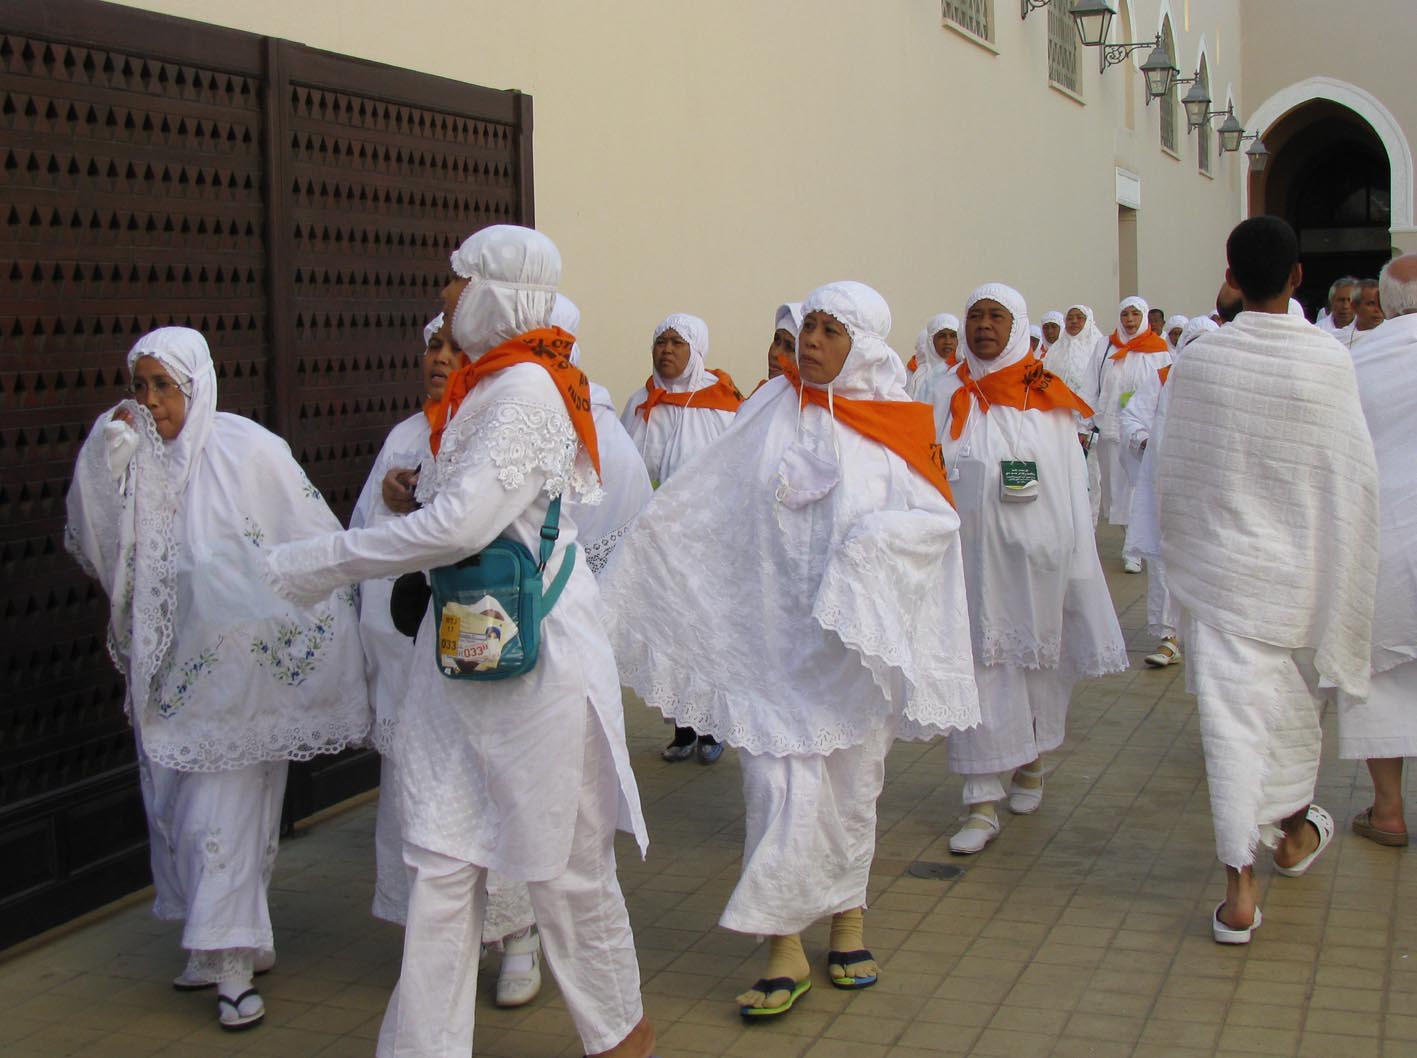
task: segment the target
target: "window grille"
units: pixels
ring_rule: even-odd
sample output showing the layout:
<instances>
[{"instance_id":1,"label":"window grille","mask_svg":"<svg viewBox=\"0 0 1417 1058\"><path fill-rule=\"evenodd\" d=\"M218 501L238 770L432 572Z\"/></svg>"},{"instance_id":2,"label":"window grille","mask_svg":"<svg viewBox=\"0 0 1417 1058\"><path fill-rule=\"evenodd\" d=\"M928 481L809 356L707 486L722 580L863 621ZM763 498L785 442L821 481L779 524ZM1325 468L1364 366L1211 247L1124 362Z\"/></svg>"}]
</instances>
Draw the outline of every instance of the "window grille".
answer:
<instances>
[{"instance_id":1,"label":"window grille","mask_svg":"<svg viewBox=\"0 0 1417 1058\"><path fill-rule=\"evenodd\" d=\"M944 19L957 25L979 38L992 43L994 39L994 0L942 0L942 14Z\"/></svg>"},{"instance_id":2,"label":"window grille","mask_svg":"<svg viewBox=\"0 0 1417 1058\"><path fill-rule=\"evenodd\" d=\"M1178 105L1175 84L1159 101L1160 107L1160 130L1161 146L1173 152L1178 152ZM1174 59L1176 55L1176 46L1169 16L1164 19L1162 30L1163 41L1167 51Z\"/></svg>"},{"instance_id":3,"label":"window grille","mask_svg":"<svg viewBox=\"0 0 1417 1058\"><path fill-rule=\"evenodd\" d=\"M1199 171L1204 174L1210 174L1212 162L1212 127L1208 120L1196 130L1197 138L1197 158ZM1198 82L1206 91L1207 96L1209 96L1208 70L1203 57L1198 72Z\"/></svg>"},{"instance_id":4,"label":"window grille","mask_svg":"<svg viewBox=\"0 0 1417 1058\"><path fill-rule=\"evenodd\" d=\"M1048 13L1048 57L1050 82L1078 95L1081 90L1078 55L1079 36L1068 10L1070 0L1052 0Z\"/></svg>"}]
</instances>

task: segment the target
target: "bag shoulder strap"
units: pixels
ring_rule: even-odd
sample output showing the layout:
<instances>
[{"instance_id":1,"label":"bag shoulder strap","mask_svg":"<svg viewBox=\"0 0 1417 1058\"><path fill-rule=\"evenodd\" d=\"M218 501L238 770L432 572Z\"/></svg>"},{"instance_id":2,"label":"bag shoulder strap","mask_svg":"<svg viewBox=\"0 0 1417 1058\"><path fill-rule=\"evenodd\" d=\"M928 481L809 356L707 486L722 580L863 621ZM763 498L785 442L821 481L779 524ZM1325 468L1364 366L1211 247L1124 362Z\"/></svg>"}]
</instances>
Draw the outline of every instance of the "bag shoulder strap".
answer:
<instances>
[{"instance_id":1,"label":"bag shoulder strap","mask_svg":"<svg viewBox=\"0 0 1417 1058\"><path fill-rule=\"evenodd\" d=\"M539 571L544 571L554 549L555 543L559 536L559 518L562 498L558 496L550 502L545 522L541 529L540 558ZM558 573L542 595L542 605L541 612L543 616L551 611L567 583L574 566L577 549L574 545L568 549Z\"/></svg>"},{"instance_id":2,"label":"bag shoulder strap","mask_svg":"<svg viewBox=\"0 0 1417 1058\"><path fill-rule=\"evenodd\" d=\"M546 518L540 530L540 543L538 572L543 572L553 552L555 544L559 536L559 518L561 506L561 495L550 501Z\"/></svg>"}]
</instances>

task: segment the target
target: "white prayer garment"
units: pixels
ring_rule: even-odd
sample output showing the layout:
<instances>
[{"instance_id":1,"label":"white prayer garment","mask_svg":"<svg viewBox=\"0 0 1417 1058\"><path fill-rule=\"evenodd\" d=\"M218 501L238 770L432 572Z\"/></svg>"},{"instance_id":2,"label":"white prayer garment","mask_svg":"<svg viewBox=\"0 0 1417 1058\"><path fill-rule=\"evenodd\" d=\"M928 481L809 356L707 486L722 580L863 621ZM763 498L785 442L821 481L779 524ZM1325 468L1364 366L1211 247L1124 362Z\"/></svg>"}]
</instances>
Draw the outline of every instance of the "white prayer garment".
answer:
<instances>
[{"instance_id":1,"label":"white prayer garment","mask_svg":"<svg viewBox=\"0 0 1417 1058\"><path fill-rule=\"evenodd\" d=\"M445 678L435 663L436 635L431 606L419 631L392 748L402 798L405 845L472 867L555 888L580 877L595 895L567 927L570 945L554 945L539 907L536 916L557 976L578 974L582 962L603 968L632 999L616 1013L610 1035L622 1040L642 1017L628 922L615 880L611 834L597 827L593 847L577 851L587 812L603 813L605 797L587 791L617 789L621 823L645 850L648 842L625 742L619 684L593 576L577 552L575 522L564 519L546 573L553 580L565 561L576 561L564 591L542 623L537 667L524 675L492 683ZM592 503L600 491L587 451L579 441L561 393L547 370L534 363L518 363L481 378L453 412L436 455L422 465L417 492L422 508L395 520L278 549L270 557L270 575L283 594L297 598L319 596L335 584L443 566L478 552L499 535L518 541L535 555L551 498L563 495ZM453 272L470 280L452 317L452 337L472 361L519 335L548 325L560 271L560 255L547 237L520 227L492 226L469 238L452 257ZM404 975L446 974L475 988L476 946L422 945L429 925L419 920L421 873L414 876L404 957ZM567 998L587 1050L605 1049L596 1011L579 1009ZM455 1007L439 1021L453 1037L463 1031ZM474 886L459 897L467 915L474 915Z\"/></svg>"},{"instance_id":2,"label":"white prayer garment","mask_svg":"<svg viewBox=\"0 0 1417 1058\"><path fill-rule=\"evenodd\" d=\"M1181 314L1177 314L1167 318L1163 335L1173 356L1176 352L1180 341L1173 341L1171 335L1176 328L1184 328L1189 321L1189 317Z\"/></svg>"},{"instance_id":3,"label":"white prayer garment","mask_svg":"<svg viewBox=\"0 0 1417 1058\"><path fill-rule=\"evenodd\" d=\"M1361 403L1377 459L1381 526L1379 548L1378 585L1373 618L1371 662L1373 674L1371 691L1366 704L1341 695L1339 715L1340 756L1351 758L1417 756L1417 616L1417 445L1413 429L1417 421L1417 313L1395 316L1380 324L1352 354Z\"/></svg>"},{"instance_id":4,"label":"white prayer garment","mask_svg":"<svg viewBox=\"0 0 1417 1058\"><path fill-rule=\"evenodd\" d=\"M1140 475L1132 496L1132 506L1123 553L1126 557L1145 558L1148 580L1147 613L1149 634L1161 638L1174 638L1178 631L1179 609L1166 586L1164 563L1160 559L1160 511L1155 484L1156 459L1171 391L1158 372L1155 377L1146 377L1121 416L1122 441L1129 452L1140 455ZM1187 321L1175 352L1176 360L1188 343L1219 328L1211 319L1201 316Z\"/></svg>"},{"instance_id":5,"label":"white prayer garment","mask_svg":"<svg viewBox=\"0 0 1417 1058\"><path fill-rule=\"evenodd\" d=\"M1091 523L1084 461L1072 410L1024 410L995 403L985 413L972 395L959 438L952 438L951 397L961 384L957 373L949 390L941 388L934 397L935 413L960 515L974 661L983 723L949 738L951 767L965 775L995 772L1027 764L1062 742L1065 724L1056 711L1059 692L1051 680L1000 680L987 671L995 667L1052 673L1064 689L1061 698L1065 711L1067 691L1078 678L1123 671L1128 667L1125 647L1097 554ZM992 361L981 360L962 341L961 358L975 380L1017 364L1029 355L1027 310L1021 294L1003 284L987 284L970 295L965 311L984 298L999 302L1014 316L1006 349ZM1035 463L1039 494L1033 502L1005 502L1000 498L1003 461ZM1006 685L1009 692L993 698L988 691Z\"/></svg>"},{"instance_id":6,"label":"white prayer garment","mask_svg":"<svg viewBox=\"0 0 1417 1058\"><path fill-rule=\"evenodd\" d=\"M579 539L592 573L599 575L617 544L652 494L650 478L639 452L618 417L611 395L605 387L591 381L590 390L593 418L595 423L604 496L600 503L592 505L571 501L562 508L576 523ZM580 311L564 294L558 294L551 323L575 335L580 327ZM581 343L577 340L570 358L572 363L583 368Z\"/></svg>"},{"instance_id":7,"label":"white prayer garment","mask_svg":"<svg viewBox=\"0 0 1417 1058\"><path fill-rule=\"evenodd\" d=\"M788 807L766 822L751 813L742 880L721 922L728 929L790 934L812 919L865 901L865 872L874 844L874 797L890 729L909 739L930 738L978 722L955 513L939 489L891 449L835 418L844 400L905 402L903 363L885 343L891 315L880 295L859 283L833 283L814 292L803 305L804 314L821 311L843 324L852 344L840 374L828 386L802 385L826 393L827 408L801 398L786 376L769 381L689 477L662 485L612 559L602 583L623 680L673 721L740 748L746 797L767 789ZM776 883L757 872L789 869L815 884L792 885L804 902L788 906L770 897ZM828 791L855 789L863 804L837 803ZM806 851L835 841L841 854L824 857ZM816 829L804 836L788 832L800 818ZM924 422L920 441L928 449L931 426Z\"/></svg>"},{"instance_id":8,"label":"white prayer garment","mask_svg":"<svg viewBox=\"0 0 1417 1058\"><path fill-rule=\"evenodd\" d=\"M1170 589L1188 614L1188 682L1197 693L1219 858L1234 868L1251 863L1257 843L1278 840L1277 823L1308 801L1316 778L1320 734L1317 716L1328 686L1362 696L1368 689L1372 614L1378 557L1378 483L1372 445L1363 417L1350 356L1331 336L1290 315L1244 311L1227 326L1190 344L1168 378L1169 404L1158 456L1161 550Z\"/></svg>"},{"instance_id":9,"label":"white prayer garment","mask_svg":"<svg viewBox=\"0 0 1417 1058\"><path fill-rule=\"evenodd\" d=\"M1052 373L1063 379L1070 389L1092 408L1096 409L1099 398L1100 365L1097 359L1107 337L1096 327L1093 311L1088 305L1074 304L1067 311L1079 310L1086 316L1086 323L1076 336L1068 335L1065 326L1059 338L1041 359L1045 367ZM1089 500L1094 529L1098 521L1101 505L1100 453L1094 442L1089 447L1086 458ZM1094 428L1093 417L1074 416L1078 434L1091 436Z\"/></svg>"},{"instance_id":10,"label":"white prayer garment","mask_svg":"<svg viewBox=\"0 0 1417 1058\"><path fill-rule=\"evenodd\" d=\"M945 330L953 331L958 335L960 328L959 319L951 313L940 313L931 318L923 332L924 341L917 340L917 369L909 378L906 384L907 393L915 400L928 402L928 397L921 394L928 393L928 388L936 384L933 377L936 373L949 373L954 367L936 352L934 342L936 335Z\"/></svg>"},{"instance_id":11,"label":"white prayer garment","mask_svg":"<svg viewBox=\"0 0 1417 1058\"><path fill-rule=\"evenodd\" d=\"M1098 439L1102 492L1102 511L1113 525L1126 525L1130 514L1132 486L1140 474L1139 460L1124 449L1120 441L1120 413L1149 372L1153 375L1172 361L1164 336L1153 335L1148 324L1148 306L1144 299L1132 295L1121 302L1118 313L1130 307L1140 310L1141 321L1136 331L1127 331L1120 321L1113 335L1119 343L1140 342L1144 348L1130 350L1119 360L1120 347L1109 337L1099 345L1096 355L1100 379L1094 421L1100 432Z\"/></svg>"},{"instance_id":12,"label":"white prayer garment","mask_svg":"<svg viewBox=\"0 0 1417 1058\"><path fill-rule=\"evenodd\" d=\"M1057 310L1050 310L1045 312L1040 322L1040 329L1045 328L1050 323L1057 326L1060 340L1065 333L1065 317L1063 313ZM1048 341L1045 331L1044 336L1038 351L1037 356L1041 359L1045 356L1054 343Z\"/></svg>"},{"instance_id":13,"label":"white prayer garment","mask_svg":"<svg viewBox=\"0 0 1417 1058\"><path fill-rule=\"evenodd\" d=\"M735 412L692 406L682 407L661 403L649 410L648 420L641 411L650 391L642 386L630 398L621 413L621 422L641 456L652 482L661 483L724 432L733 421ZM705 365L709 342L708 328L702 319L688 314L676 313L663 320L654 330L654 339L671 328L690 346L689 363L676 379L663 379L652 369L651 382L670 393L690 392L713 386L719 381Z\"/></svg>"},{"instance_id":14,"label":"white prayer garment","mask_svg":"<svg viewBox=\"0 0 1417 1058\"><path fill-rule=\"evenodd\" d=\"M338 752L367 738L369 718L352 592L327 593L298 608L272 595L263 578L265 552L272 546L330 531L339 525L281 440L244 417L217 412L216 374L204 337L188 328L166 327L140 338L128 355L129 371L143 358L155 359L181 388L187 415L175 439L163 441L148 407L130 400L101 414L80 451L68 500L67 547L110 596L109 651L127 679L125 708L135 729L160 916L188 918L183 945L205 949L270 949L272 942L265 892L288 760ZM217 833L230 871L209 870L208 838ZM132 426L112 418L119 409L131 415Z\"/></svg>"}]
</instances>

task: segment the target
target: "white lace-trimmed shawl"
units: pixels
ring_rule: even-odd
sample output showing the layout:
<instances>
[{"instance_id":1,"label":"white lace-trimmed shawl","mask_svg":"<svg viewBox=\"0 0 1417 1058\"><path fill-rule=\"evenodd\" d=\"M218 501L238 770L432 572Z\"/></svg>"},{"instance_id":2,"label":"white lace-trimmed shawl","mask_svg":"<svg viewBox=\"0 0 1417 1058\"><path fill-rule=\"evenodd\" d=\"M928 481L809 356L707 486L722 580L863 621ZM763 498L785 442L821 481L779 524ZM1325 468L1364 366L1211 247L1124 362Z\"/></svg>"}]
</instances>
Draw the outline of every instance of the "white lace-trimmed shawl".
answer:
<instances>
[{"instance_id":1,"label":"white lace-trimmed shawl","mask_svg":"<svg viewBox=\"0 0 1417 1058\"><path fill-rule=\"evenodd\" d=\"M140 443L123 483L115 483L100 441L111 411L100 416L80 452L69 496L68 546L110 593L109 648L128 683L127 710L151 761L182 771L224 771L272 760L303 759L341 751L367 737L369 714L351 591L296 608L270 595L261 574L267 548L338 528L338 523L280 440L243 417L213 412L204 446L188 453L186 487L175 489L167 457L173 443L162 442L146 409L130 403Z\"/></svg>"},{"instance_id":2,"label":"white lace-trimmed shawl","mask_svg":"<svg viewBox=\"0 0 1417 1058\"><path fill-rule=\"evenodd\" d=\"M783 755L823 754L859 744L890 717L900 717L902 738L925 738L978 723L955 514L943 497L894 453L833 420L827 409L800 404L786 378L768 381L714 448L660 488L612 558L602 584L623 681L666 715L752 753ZM803 314L822 308L843 321L854 343L833 394L903 400L903 365L883 339L890 317L878 295L857 284L836 284L808 298ZM816 494L783 490L812 477Z\"/></svg>"},{"instance_id":3,"label":"white lace-trimmed shawl","mask_svg":"<svg viewBox=\"0 0 1417 1058\"><path fill-rule=\"evenodd\" d=\"M407 680L413 642L393 625L389 606L394 577L381 577L361 582L359 594L359 630L365 656L365 669L374 715L371 739L382 754L391 753L392 735L400 707L407 693ZM390 432L376 458L350 518L350 528L373 527L400 517L383 502L382 480L391 468L418 468L429 455L430 423L422 411L397 424Z\"/></svg>"},{"instance_id":4,"label":"white lace-trimmed shawl","mask_svg":"<svg viewBox=\"0 0 1417 1058\"><path fill-rule=\"evenodd\" d=\"M1097 408L1099 374L1097 358L1101 343L1105 342L1106 337L1095 324L1093 310L1083 304L1070 305L1068 311L1077 309L1085 313L1086 323L1076 336L1069 335L1064 328L1057 341L1051 345L1041 359L1047 370L1061 378L1069 388L1091 407ZM1092 429L1092 421L1077 418L1078 433Z\"/></svg>"},{"instance_id":5,"label":"white lace-trimmed shawl","mask_svg":"<svg viewBox=\"0 0 1417 1058\"><path fill-rule=\"evenodd\" d=\"M736 413L711 409L658 404L651 412L647 422L637 409L647 400L648 390L642 386L630 397L621 414L621 423L641 456L651 480L662 483L728 428ZM689 361L684 371L675 379L665 380L652 370L654 382L669 392L695 391L716 384L717 380L705 366L708 344L708 329L703 320L689 314L675 313L661 321L654 330L654 338L673 328L690 346Z\"/></svg>"},{"instance_id":6,"label":"white lace-trimmed shawl","mask_svg":"<svg viewBox=\"0 0 1417 1058\"><path fill-rule=\"evenodd\" d=\"M1233 634L1292 649L1314 649L1319 675L1349 694L1365 697L1369 675L1371 625L1378 556L1378 488L1376 467L1349 354L1331 338L1303 320L1285 315L1243 312L1232 323L1193 342L1166 383L1171 394L1156 476L1161 503L1161 552L1172 594L1200 621Z\"/></svg>"},{"instance_id":7,"label":"white lace-trimmed shawl","mask_svg":"<svg viewBox=\"0 0 1417 1058\"><path fill-rule=\"evenodd\" d=\"M960 516L973 649L976 661L988 665L1006 664L1029 669L1060 669L1075 677L1104 675L1128 669L1126 649L1096 549L1083 455L1072 412L1027 410L995 405L984 415L973 409L958 441L950 437L950 399L960 382L952 373L931 394L946 465L964 473L954 483ZM972 293L965 308L986 297L1007 307L1015 317L1007 348L994 361L979 361L965 342L960 349L977 378L1015 363L1028 352L1026 305L1018 292L1000 284L988 284ZM1000 462L1006 460L1036 461L1041 489L1037 501L1004 504L999 498Z\"/></svg>"},{"instance_id":8,"label":"white lace-trimmed shawl","mask_svg":"<svg viewBox=\"0 0 1417 1058\"><path fill-rule=\"evenodd\" d=\"M1378 585L1373 625L1372 670L1379 673L1417 658L1417 443L1417 317L1414 313L1385 320L1353 354L1359 394L1376 455L1380 486L1381 529Z\"/></svg>"}]
</instances>

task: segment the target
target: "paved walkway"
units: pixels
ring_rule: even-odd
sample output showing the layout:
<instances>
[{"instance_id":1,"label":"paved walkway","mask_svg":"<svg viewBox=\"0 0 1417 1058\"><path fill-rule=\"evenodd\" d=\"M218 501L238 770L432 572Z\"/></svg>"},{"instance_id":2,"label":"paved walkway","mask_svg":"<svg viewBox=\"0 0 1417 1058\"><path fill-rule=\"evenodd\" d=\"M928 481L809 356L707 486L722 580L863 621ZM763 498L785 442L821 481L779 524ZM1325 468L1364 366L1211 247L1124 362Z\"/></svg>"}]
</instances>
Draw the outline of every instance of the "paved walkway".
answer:
<instances>
[{"instance_id":1,"label":"paved walkway","mask_svg":"<svg viewBox=\"0 0 1417 1058\"><path fill-rule=\"evenodd\" d=\"M1412 850L1381 849L1346 832L1346 820L1369 802L1367 771L1326 755L1317 797L1345 827L1308 876L1294 881L1260 869L1265 926L1249 949L1221 949L1210 940L1208 920L1224 886L1214 855L1194 708L1177 667L1156 672L1138 666L1151 645L1144 632L1144 578L1121 575L1116 531L1104 530L1100 540L1136 669L1078 688L1065 749L1051 759L1045 804L1037 816L1007 819L999 840L974 859L951 858L945 843L959 816L960 780L949 773L944 745L899 744L889 758L866 938L885 966L878 987L858 993L835 992L824 978L825 923L806 937L816 986L789 1016L773 1024L743 1025L731 997L760 974L765 950L714 925L736 878L742 835L739 778L731 750L715 768L662 764L656 754L667 730L637 702L627 702L628 728L654 845L645 863L621 840L621 873L635 927L647 1001L665 1058L727 1055L748 1058L925 1058L948 1055L1192 1058L1260 1055L1311 1058L1409 1058L1417 1054L1417 861ZM265 1025L242 1035L218 1031L211 993L178 995L166 983L182 966L175 927L152 920L140 899L0 960L0 1052L10 1058L224 1058L368 1058L397 968L401 935L369 916L375 803L367 797L304 828L283 846L271 894L281 963L260 985L270 1011ZM572 1027L552 983L529 1008L499 1012L489 1000L496 964L489 959L482 979L476 1054L512 1058L580 1055ZM911 865L954 862L966 872L953 882L916 877Z\"/></svg>"}]
</instances>

